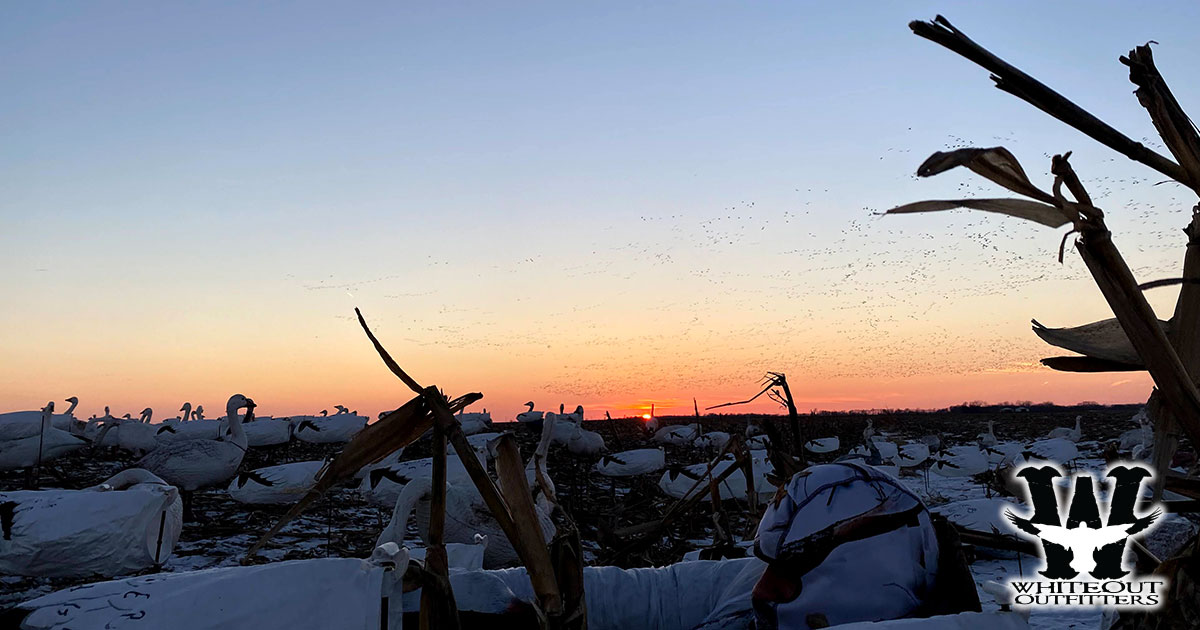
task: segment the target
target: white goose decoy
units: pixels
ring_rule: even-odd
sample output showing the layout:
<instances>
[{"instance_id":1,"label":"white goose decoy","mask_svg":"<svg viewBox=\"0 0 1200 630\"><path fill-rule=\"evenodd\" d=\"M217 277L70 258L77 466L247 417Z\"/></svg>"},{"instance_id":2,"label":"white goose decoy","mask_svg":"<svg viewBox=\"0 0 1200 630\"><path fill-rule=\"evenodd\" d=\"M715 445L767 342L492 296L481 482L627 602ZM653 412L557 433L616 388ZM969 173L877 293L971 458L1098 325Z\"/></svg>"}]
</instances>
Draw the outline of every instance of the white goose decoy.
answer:
<instances>
[{"instance_id":1,"label":"white goose decoy","mask_svg":"<svg viewBox=\"0 0 1200 630\"><path fill-rule=\"evenodd\" d=\"M989 464L994 466L1000 464L1025 450L1025 445L1017 442L1001 442L991 446L987 446L982 449L988 457Z\"/></svg>"},{"instance_id":2,"label":"white goose decoy","mask_svg":"<svg viewBox=\"0 0 1200 630\"><path fill-rule=\"evenodd\" d=\"M166 423L158 425L157 434L159 441L163 443L170 443L194 440L215 440L221 438L224 432L225 424L219 419L204 419L200 410L192 413L191 419L176 423ZM203 409L201 405L197 410Z\"/></svg>"},{"instance_id":3,"label":"white goose decoy","mask_svg":"<svg viewBox=\"0 0 1200 630\"><path fill-rule=\"evenodd\" d=\"M665 455L662 449L654 448L634 449L603 456L593 469L601 475L609 477L631 477L658 471L665 467Z\"/></svg>"},{"instance_id":4,"label":"white goose decoy","mask_svg":"<svg viewBox=\"0 0 1200 630\"><path fill-rule=\"evenodd\" d=\"M564 422L570 422L580 426L584 418L584 408L579 404L574 411L568 414L561 413L561 404L560 406L560 412L558 416L558 420Z\"/></svg>"},{"instance_id":5,"label":"white goose decoy","mask_svg":"<svg viewBox=\"0 0 1200 630\"><path fill-rule=\"evenodd\" d=\"M384 468L399 463L403 455L404 449L402 447L385 456L375 463L365 465L355 473L354 478L356 481L360 481L373 470L380 468Z\"/></svg>"},{"instance_id":6,"label":"white goose decoy","mask_svg":"<svg viewBox=\"0 0 1200 630\"><path fill-rule=\"evenodd\" d=\"M377 537L376 548L392 543L400 547L405 547L405 535L408 525L420 501L432 497L432 484L430 479L418 478L407 484L398 497L390 521ZM483 569L488 537L480 534L475 534L472 543L449 542L445 544L449 567L454 569L477 570ZM424 559L424 550L409 549L410 558Z\"/></svg>"},{"instance_id":7,"label":"white goose decoy","mask_svg":"<svg viewBox=\"0 0 1200 630\"><path fill-rule=\"evenodd\" d=\"M869 443L857 446L849 452L849 456L867 459L872 458L876 453L881 461L875 465L883 465L883 462L891 461L897 458L899 450L896 444L876 436L871 438Z\"/></svg>"},{"instance_id":8,"label":"white goose decoy","mask_svg":"<svg viewBox=\"0 0 1200 630\"><path fill-rule=\"evenodd\" d=\"M940 476L947 477L969 477L986 472L989 468L988 458L984 452L975 445L963 445L939 452L934 458L934 462L930 468L931 471Z\"/></svg>"},{"instance_id":9,"label":"white goose decoy","mask_svg":"<svg viewBox=\"0 0 1200 630\"><path fill-rule=\"evenodd\" d=\"M192 414L192 406L190 402L185 402L181 407L179 411L184 413L182 416L178 416L174 418L164 420L161 424L163 427L168 425L173 426L190 421Z\"/></svg>"},{"instance_id":10,"label":"white goose decoy","mask_svg":"<svg viewBox=\"0 0 1200 630\"><path fill-rule=\"evenodd\" d=\"M162 478L182 491L185 515L190 517L190 494L197 489L226 482L235 475L244 457L247 446L247 441L238 410L244 408L247 414L252 414L256 403L240 394L236 394L230 397L226 407L230 433L228 439L197 439L166 443L153 451L138 462L138 467L146 469Z\"/></svg>"},{"instance_id":11,"label":"white goose decoy","mask_svg":"<svg viewBox=\"0 0 1200 630\"><path fill-rule=\"evenodd\" d=\"M707 461L680 468L670 468L663 473L659 480L659 487L667 495L677 499L682 499L697 493L707 493L711 490L705 472L708 466ZM750 451L754 477L754 487L760 500L769 499L775 492L777 488L766 479L768 475L773 473L774 469L765 451ZM718 486L719 495L722 500L734 499L745 500L747 492L745 476L740 467L725 478ZM712 476L718 477L734 464L734 456L726 455L713 467ZM696 482L701 479L706 479L697 486Z\"/></svg>"},{"instance_id":12,"label":"white goose decoy","mask_svg":"<svg viewBox=\"0 0 1200 630\"><path fill-rule=\"evenodd\" d=\"M366 427L368 417L347 413L340 413L332 416L301 416L292 418L293 427L293 435L298 439L306 442L327 444L348 442L360 431Z\"/></svg>"},{"instance_id":13,"label":"white goose decoy","mask_svg":"<svg viewBox=\"0 0 1200 630\"><path fill-rule=\"evenodd\" d=\"M765 434L757 435L746 439L746 448L750 450L764 450L768 448L770 444L770 438Z\"/></svg>"},{"instance_id":14,"label":"white goose decoy","mask_svg":"<svg viewBox=\"0 0 1200 630\"><path fill-rule=\"evenodd\" d=\"M519 558L511 543L491 514L484 501L470 480L447 484L446 493L444 540L448 543L472 544L476 542L476 535L485 536L488 541L484 554L484 567L489 569L511 566L519 563ZM544 501L539 501L535 506L539 524L545 540L551 540L556 530L549 514L550 510ZM423 540L428 544L428 532L430 509L429 500L421 499L416 507L417 529ZM411 479L404 487L405 491L414 484L418 484L413 490L420 498L429 496L431 481L427 476Z\"/></svg>"},{"instance_id":15,"label":"white goose decoy","mask_svg":"<svg viewBox=\"0 0 1200 630\"><path fill-rule=\"evenodd\" d=\"M7 412L0 415L0 442L15 440L38 435L43 431L45 408L37 410ZM52 427L54 414L51 412L50 426ZM53 403L49 403L52 412L53 408Z\"/></svg>"},{"instance_id":16,"label":"white goose decoy","mask_svg":"<svg viewBox=\"0 0 1200 630\"><path fill-rule=\"evenodd\" d=\"M111 421L101 428L95 439L95 443L106 446L115 446L139 455L143 455L157 448L160 443L158 439L158 426L148 424L153 414L152 409L147 408L142 412L140 420L122 419Z\"/></svg>"},{"instance_id":17,"label":"white goose decoy","mask_svg":"<svg viewBox=\"0 0 1200 630\"><path fill-rule=\"evenodd\" d=\"M998 441L994 433L994 421L989 419L987 424L988 428L987 432L979 435L979 443L981 446L988 447L996 445Z\"/></svg>"},{"instance_id":18,"label":"white goose decoy","mask_svg":"<svg viewBox=\"0 0 1200 630\"><path fill-rule=\"evenodd\" d=\"M849 455L866 458L874 457L873 450L878 453L878 457L883 460L876 465L883 465L883 462L894 460L898 454L898 448L895 443L888 441L883 435L878 435L873 425L873 419L868 418L867 425L863 432L864 443L850 451Z\"/></svg>"},{"instance_id":19,"label":"white goose decoy","mask_svg":"<svg viewBox=\"0 0 1200 630\"><path fill-rule=\"evenodd\" d=\"M289 418L257 417L251 422L243 424L243 429L246 433L248 446L253 447L260 447L284 444L290 441L292 432L292 425Z\"/></svg>"},{"instance_id":20,"label":"white goose decoy","mask_svg":"<svg viewBox=\"0 0 1200 630\"><path fill-rule=\"evenodd\" d=\"M464 434L468 436L492 430L492 419L490 413L485 410L481 412L472 413L460 412L457 418Z\"/></svg>"},{"instance_id":21,"label":"white goose decoy","mask_svg":"<svg viewBox=\"0 0 1200 630\"><path fill-rule=\"evenodd\" d=\"M838 437L832 437L811 439L805 442L804 448L812 453L821 454L833 452L837 451L840 447L840 441Z\"/></svg>"},{"instance_id":22,"label":"white goose decoy","mask_svg":"<svg viewBox=\"0 0 1200 630\"><path fill-rule=\"evenodd\" d=\"M1154 434L1152 425L1147 424L1143 429L1142 434L1143 438L1142 442L1132 447L1131 452L1131 457L1136 460L1148 460L1153 452Z\"/></svg>"},{"instance_id":23,"label":"white goose decoy","mask_svg":"<svg viewBox=\"0 0 1200 630\"><path fill-rule=\"evenodd\" d=\"M1036 461L1043 460L1063 464L1073 461L1079 457L1078 448L1074 441L1065 438L1042 439L1031 444L1026 448L1005 459L1005 464L1019 465L1028 461Z\"/></svg>"},{"instance_id":24,"label":"white goose decoy","mask_svg":"<svg viewBox=\"0 0 1200 630\"><path fill-rule=\"evenodd\" d=\"M545 427L551 427L550 432L552 443L566 447L572 454L584 456L595 456L603 452L605 445L603 438L599 433L582 428L581 424L582 408L580 407L575 414L561 414L549 413L545 414L543 428L545 434Z\"/></svg>"},{"instance_id":25,"label":"white goose decoy","mask_svg":"<svg viewBox=\"0 0 1200 630\"><path fill-rule=\"evenodd\" d=\"M575 455L590 457L598 456L604 451L606 446L602 436L596 432L580 428L577 428L575 432L567 442L566 447L569 452Z\"/></svg>"},{"instance_id":26,"label":"white goose decoy","mask_svg":"<svg viewBox=\"0 0 1200 630\"><path fill-rule=\"evenodd\" d=\"M697 425L673 425L658 429L653 435L652 440L657 443L679 446L690 446L698 437L700 433Z\"/></svg>"},{"instance_id":27,"label":"white goose decoy","mask_svg":"<svg viewBox=\"0 0 1200 630\"><path fill-rule=\"evenodd\" d=\"M181 507L177 490L145 470L131 469L117 474L101 484L81 490L51 490L0 492L0 574L42 577L71 577L110 576L134 573L162 563L171 555L181 530Z\"/></svg>"},{"instance_id":28,"label":"white goose decoy","mask_svg":"<svg viewBox=\"0 0 1200 630\"><path fill-rule=\"evenodd\" d=\"M384 466L382 460L363 475L358 491L368 503L381 508L389 508L393 507L403 487L413 479L424 477L432 478L432 457L412 460L400 461ZM450 483L461 483L472 488L469 475L463 463L456 453L448 453L447 458L447 478ZM475 455L486 468L489 456L486 446L476 448ZM394 454L385 460L399 455Z\"/></svg>"},{"instance_id":29,"label":"white goose decoy","mask_svg":"<svg viewBox=\"0 0 1200 630\"><path fill-rule=\"evenodd\" d=\"M730 438L729 433L720 431L711 431L699 435L693 442L693 446L700 448L711 448L718 449L723 448Z\"/></svg>"},{"instance_id":30,"label":"white goose decoy","mask_svg":"<svg viewBox=\"0 0 1200 630\"><path fill-rule=\"evenodd\" d=\"M300 500L315 483L317 475L326 464L325 460L316 460L291 463L261 468L238 474L230 483L227 489L230 496L241 503L254 504L291 504Z\"/></svg>"},{"instance_id":31,"label":"white goose decoy","mask_svg":"<svg viewBox=\"0 0 1200 630\"><path fill-rule=\"evenodd\" d=\"M1072 442L1077 442L1082 438L1081 429L1081 422L1082 416L1076 416L1074 428L1059 427L1049 432L1045 437L1046 440L1060 438L1068 439Z\"/></svg>"},{"instance_id":32,"label":"white goose decoy","mask_svg":"<svg viewBox=\"0 0 1200 630\"><path fill-rule=\"evenodd\" d=\"M1144 408L1132 419L1138 424L1137 428L1131 429L1122 433L1119 438L1119 450L1131 450L1140 444L1153 440L1153 427Z\"/></svg>"},{"instance_id":33,"label":"white goose decoy","mask_svg":"<svg viewBox=\"0 0 1200 630\"><path fill-rule=\"evenodd\" d=\"M919 466L927 461L930 456L930 450L928 445L919 442L905 444L899 447L895 461L898 466L903 468L907 468Z\"/></svg>"},{"instance_id":34,"label":"white goose decoy","mask_svg":"<svg viewBox=\"0 0 1200 630\"><path fill-rule=\"evenodd\" d=\"M76 424L78 421L73 414L78 404L78 398L74 396L65 399L70 405L68 409L62 414L54 414L52 417L52 426L57 429L70 432L77 431Z\"/></svg>"},{"instance_id":35,"label":"white goose decoy","mask_svg":"<svg viewBox=\"0 0 1200 630\"><path fill-rule=\"evenodd\" d=\"M555 437L556 425L556 414L550 413L545 416L539 442L532 455L525 465L525 476L530 488L539 488L538 475L539 471L547 483L552 484L550 489L553 493L552 480L548 471L547 464L549 448Z\"/></svg>"},{"instance_id":36,"label":"white goose decoy","mask_svg":"<svg viewBox=\"0 0 1200 630\"><path fill-rule=\"evenodd\" d=\"M517 414L516 418L518 422L526 423L535 422L543 420L544 412L540 411L534 411L535 404L531 401L524 404L529 408L527 411Z\"/></svg>"},{"instance_id":37,"label":"white goose decoy","mask_svg":"<svg viewBox=\"0 0 1200 630\"><path fill-rule=\"evenodd\" d=\"M53 403L51 402L41 411L41 423L42 431L22 438L0 441L0 470L10 470L27 469L88 445L86 440L62 430L55 429L51 426L51 417L53 413Z\"/></svg>"}]
</instances>

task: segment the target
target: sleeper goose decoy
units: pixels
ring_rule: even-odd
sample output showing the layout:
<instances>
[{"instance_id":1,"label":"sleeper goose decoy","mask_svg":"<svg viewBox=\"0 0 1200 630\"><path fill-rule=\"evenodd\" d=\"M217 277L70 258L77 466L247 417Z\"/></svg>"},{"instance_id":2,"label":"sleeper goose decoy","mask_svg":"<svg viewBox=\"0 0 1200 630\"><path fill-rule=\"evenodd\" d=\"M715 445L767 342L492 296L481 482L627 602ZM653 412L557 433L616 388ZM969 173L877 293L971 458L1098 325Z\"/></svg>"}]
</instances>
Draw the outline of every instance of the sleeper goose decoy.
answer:
<instances>
[{"instance_id":1,"label":"sleeper goose decoy","mask_svg":"<svg viewBox=\"0 0 1200 630\"><path fill-rule=\"evenodd\" d=\"M141 571L162 563L171 555L180 533L182 512L177 490L146 470L130 469L119 473L98 485L80 490L49 490L0 492L0 574L40 577L79 577L123 575Z\"/></svg>"}]
</instances>

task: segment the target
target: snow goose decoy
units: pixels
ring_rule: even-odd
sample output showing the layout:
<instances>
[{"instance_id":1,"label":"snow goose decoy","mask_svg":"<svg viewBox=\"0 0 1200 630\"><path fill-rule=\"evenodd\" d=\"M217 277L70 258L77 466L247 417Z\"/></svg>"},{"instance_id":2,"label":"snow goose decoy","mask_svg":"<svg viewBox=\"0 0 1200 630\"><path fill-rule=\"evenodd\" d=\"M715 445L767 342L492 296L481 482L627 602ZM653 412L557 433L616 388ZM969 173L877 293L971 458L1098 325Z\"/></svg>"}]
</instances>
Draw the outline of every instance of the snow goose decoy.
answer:
<instances>
[{"instance_id":1,"label":"snow goose decoy","mask_svg":"<svg viewBox=\"0 0 1200 630\"><path fill-rule=\"evenodd\" d=\"M360 495L370 504L384 509L393 507L403 487L413 479L424 477L432 478L432 457L403 461L397 461L384 465L386 460L399 458L400 453L393 453L364 473L358 489ZM470 477L457 453L449 453L447 457L447 480L451 483L463 483L470 486ZM486 445L475 449L475 455L486 468L489 456Z\"/></svg>"},{"instance_id":2,"label":"snow goose decoy","mask_svg":"<svg viewBox=\"0 0 1200 630\"><path fill-rule=\"evenodd\" d=\"M516 420L522 423L530 423L543 421L544 412L540 411L534 411L535 404L532 400L524 404L529 408L527 411L517 414Z\"/></svg>"},{"instance_id":3,"label":"snow goose decoy","mask_svg":"<svg viewBox=\"0 0 1200 630\"><path fill-rule=\"evenodd\" d=\"M388 543L393 543L399 547L405 547L405 535L409 523L421 500L431 496L432 484L430 480L423 478L407 484L398 496L391 518L377 538L376 547L380 547ZM483 569L488 537L477 533L471 543L449 542L445 544L449 567L457 569L476 570ZM424 560L424 549L409 549L409 557Z\"/></svg>"},{"instance_id":4,"label":"snow goose decoy","mask_svg":"<svg viewBox=\"0 0 1200 630\"><path fill-rule=\"evenodd\" d=\"M989 468L988 458L984 452L974 445L964 445L945 450L936 454L930 470L939 476L948 477L971 477L986 472Z\"/></svg>"},{"instance_id":5,"label":"snow goose decoy","mask_svg":"<svg viewBox=\"0 0 1200 630\"><path fill-rule=\"evenodd\" d=\"M731 437L727 432L719 431L710 431L700 435L693 441L693 445L697 448L716 449L722 449Z\"/></svg>"},{"instance_id":6,"label":"snow goose decoy","mask_svg":"<svg viewBox=\"0 0 1200 630\"><path fill-rule=\"evenodd\" d=\"M997 444L997 439L994 433L994 421L989 419L987 425L988 429L986 433L980 434L978 437L980 446L989 447Z\"/></svg>"},{"instance_id":7,"label":"snow goose decoy","mask_svg":"<svg viewBox=\"0 0 1200 630\"><path fill-rule=\"evenodd\" d=\"M1054 438L1036 441L1024 449L1010 456L1003 462L1007 465L1018 465L1030 461L1047 461L1067 465L1079 457L1079 451L1075 442L1065 438Z\"/></svg>"},{"instance_id":8,"label":"snow goose decoy","mask_svg":"<svg viewBox=\"0 0 1200 630\"><path fill-rule=\"evenodd\" d=\"M1047 434L1044 439L1048 440L1050 439L1063 438L1075 443L1081 440L1081 422L1082 416L1076 416L1074 428L1059 427L1054 429Z\"/></svg>"},{"instance_id":9,"label":"snow goose decoy","mask_svg":"<svg viewBox=\"0 0 1200 630\"><path fill-rule=\"evenodd\" d=\"M927 444L919 442L914 442L899 446L897 455L894 461L899 467L906 468L916 467L926 462L930 456L930 450Z\"/></svg>"},{"instance_id":10,"label":"snow goose decoy","mask_svg":"<svg viewBox=\"0 0 1200 630\"><path fill-rule=\"evenodd\" d=\"M698 426L688 425L673 425L658 429L654 434L652 439L655 443L666 444L677 446L688 446L693 444L700 434Z\"/></svg>"},{"instance_id":11,"label":"snow goose decoy","mask_svg":"<svg viewBox=\"0 0 1200 630\"><path fill-rule=\"evenodd\" d=\"M62 414L54 414L52 417L52 426L57 429L70 432L78 431L77 425L79 421L74 417L74 412L78 404L78 398L74 396L65 399L70 405L68 409Z\"/></svg>"},{"instance_id":12,"label":"snow goose decoy","mask_svg":"<svg viewBox=\"0 0 1200 630\"><path fill-rule=\"evenodd\" d=\"M294 417L294 434L297 439L312 443L343 443L349 441L367 425L367 418L356 414L344 413L339 413L332 416L314 417L304 417L298 423Z\"/></svg>"},{"instance_id":13,"label":"snow goose decoy","mask_svg":"<svg viewBox=\"0 0 1200 630\"><path fill-rule=\"evenodd\" d=\"M191 518L191 493L197 489L227 482L236 474L246 452L247 440L238 410L245 407L247 415L252 415L256 403L240 394L235 394L228 400L226 408L230 434L228 439L198 439L172 442L164 444L140 460L137 465L159 476L182 491L185 518Z\"/></svg>"},{"instance_id":14,"label":"snow goose decoy","mask_svg":"<svg viewBox=\"0 0 1200 630\"><path fill-rule=\"evenodd\" d=\"M41 431L24 437L0 441L0 470L9 470L28 469L88 445L86 440L62 430L55 429L51 426L51 417L53 413L53 404L51 401L41 412Z\"/></svg>"},{"instance_id":15,"label":"snow goose decoy","mask_svg":"<svg viewBox=\"0 0 1200 630\"><path fill-rule=\"evenodd\" d=\"M662 449L650 448L630 450L603 456L593 469L599 474L608 477L630 477L655 472L665 467L665 455Z\"/></svg>"},{"instance_id":16,"label":"snow goose decoy","mask_svg":"<svg viewBox=\"0 0 1200 630\"><path fill-rule=\"evenodd\" d=\"M227 489L230 496L241 503L254 504L291 504L299 501L316 482L316 476L326 464L326 460L315 460L289 463L240 473L231 481Z\"/></svg>"},{"instance_id":17,"label":"snow goose decoy","mask_svg":"<svg viewBox=\"0 0 1200 630\"><path fill-rule=\"evenodd\" d=\"M492 420L490 412L485 411L472 413L460 412L457 418L464 434L468 436L480 433L492 431Z\"/></svg>"},{"instance_id":18,"label":"snow goose decoy","mask_svg":"<svg viewBox=\"0 0 1200 630\"><path fill-rule=\"evenodd\" d=\"M822 454L834 452L838 450L840 446L840 441L838 437L834 436L835 437L817 438L811 439L805 442L804 448L810 452L817 454Z\"/></svg>"},{"instance_id":19,"label":"snow goose decoy","mask_svg":"<svg viewBox=\"0 0 1200 630\"><path fill-rule=\"evenodd\" d=\"M243 424L243 429L247 436L248 447L261 447L285 444L290 441L292 433L292 425L289 418L255 417L253 421Z\"/></svg>"}]
</instances>

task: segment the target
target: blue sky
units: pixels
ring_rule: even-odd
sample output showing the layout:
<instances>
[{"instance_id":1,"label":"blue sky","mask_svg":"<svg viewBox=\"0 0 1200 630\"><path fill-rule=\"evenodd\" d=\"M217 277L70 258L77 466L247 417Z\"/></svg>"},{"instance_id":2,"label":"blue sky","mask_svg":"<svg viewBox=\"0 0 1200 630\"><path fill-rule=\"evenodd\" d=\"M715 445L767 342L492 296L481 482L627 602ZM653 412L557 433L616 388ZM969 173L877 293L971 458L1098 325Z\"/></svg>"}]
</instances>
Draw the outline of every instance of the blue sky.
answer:
<instances>
[{"instance_id":1,"label":"blue sky","mask_svg":"<svg viewBox=\"0 0 1200 630\"><path fill-rule=\"evenodd\" d=\"M1134 45L1156 39L1156 59L1184 105L1200 101L1192 78L1200 5L1112 3L659 3L523 4L133 3L8 3L0 14L0 197L1 331L0 399L20 405L85 390L84 407L210 397L257 386L286 408L344 399L378 407L386 379L347 316L360 305L429 380L489 392L504 411L532 397L615 407L740 391L764 368L787 369L812 384L811 405L825 407L958 402L954 397L1014 396L1045 377L1031 364L1044 352L1028 332L1029 317L1064 326L1105 316L1103 304L1079 262L1053 263L1059 234L1003 219L966 214L878 219L871 213L914 199L998 192L957 173L917 183L914 168L931 151L964 144L1009 146L1044 183L1050 153L1074 149L1076 167L1093 188L1134 268L1145 280L1170 274L1181 255L1178 232L1194 199L989 85L985 72L909 32L906 22L943 13L971 36L1138 139L1153 133L1116 58ZM1082 377L1028 393L1028 398L1143 398L1148 384ZM1167 289L1151 297L1160 308L1173 302Z\"/></svg>"}]
</instances>

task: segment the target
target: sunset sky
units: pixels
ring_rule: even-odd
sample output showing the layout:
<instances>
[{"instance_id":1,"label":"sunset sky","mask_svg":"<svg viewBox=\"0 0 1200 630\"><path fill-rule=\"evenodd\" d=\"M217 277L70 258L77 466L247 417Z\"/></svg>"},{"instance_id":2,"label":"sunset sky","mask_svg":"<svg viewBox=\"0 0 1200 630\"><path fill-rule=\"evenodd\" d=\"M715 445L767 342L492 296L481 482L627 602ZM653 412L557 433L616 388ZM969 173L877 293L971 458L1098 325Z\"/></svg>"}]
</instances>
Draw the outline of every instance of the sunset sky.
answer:
<instances>
[{"instance_id":1,"label":"sunset sky","mask_svg":"<svg viewBox=\"0 0 1200 630\"><path fill-rule=\"evenodd\" d=\"M1141 402L1151 389L1145 374L1057 375L1037 363L1056 353L1030 333L1031 317L1049 326L1078 325L1110 315L1078 256L1055 261L1062 231L966 212L882 218L875 213L918 199L1009 195L962 171L917 182L915 168L929 153L951 147L1005 145L1046 189L1050 155L1069 150L1139 280L1177 276L1192 199L1185 191L992 87L984 70L910 33L906 23L942 13L973 38L1142 142L1159 147L1117 56L1155 39L1155 58L1185 109L1200 110L1198 4L1082 3L528 3L501 8L495 3L93 3L6 3L0 10L0 345L0 410L29 409L76 394L85 417L109 405L117 415L151 406L161 418L188 400L218 413L234 391L253 397L265 416L318 411L339 403L373 416L411 396L383 366L353 319L357 305L394 356L420 381L456 393L479 390L496 420L511 419L529 399L541 410L583 404L590 417L690 410L750 396L766 370L786 372L802 410L945 406L968 400ZM1170 316L1175 290L1148 293L1160 316ZM778 410L766 399L752 410Z\"/></svg>"}]
</instances>

